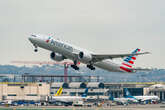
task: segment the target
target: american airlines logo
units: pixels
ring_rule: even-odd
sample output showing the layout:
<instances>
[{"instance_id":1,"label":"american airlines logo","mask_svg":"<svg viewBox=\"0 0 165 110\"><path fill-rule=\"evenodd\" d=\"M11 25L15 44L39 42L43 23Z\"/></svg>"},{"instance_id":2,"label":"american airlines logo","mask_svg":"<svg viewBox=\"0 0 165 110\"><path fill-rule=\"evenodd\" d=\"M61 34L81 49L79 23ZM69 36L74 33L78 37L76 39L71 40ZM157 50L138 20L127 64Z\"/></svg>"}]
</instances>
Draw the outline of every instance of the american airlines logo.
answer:
<instances>
[{"instance_id":1,"label":"american airlines logo","mask_svg":"<svg viewBox=\"0 0 165 110\"><path fill-rule=\"evenodd\" d=\"M71 52L73 52L73 48L70 46L61 42L58 42L53 39L52 38L50 42L51 44L52 45L53 45L59 48L63 48ZM49 38L49 40L50 40L50 39ZM48 42L49 42L49 41L48 40Z\"/></svg>"}]
</instances>

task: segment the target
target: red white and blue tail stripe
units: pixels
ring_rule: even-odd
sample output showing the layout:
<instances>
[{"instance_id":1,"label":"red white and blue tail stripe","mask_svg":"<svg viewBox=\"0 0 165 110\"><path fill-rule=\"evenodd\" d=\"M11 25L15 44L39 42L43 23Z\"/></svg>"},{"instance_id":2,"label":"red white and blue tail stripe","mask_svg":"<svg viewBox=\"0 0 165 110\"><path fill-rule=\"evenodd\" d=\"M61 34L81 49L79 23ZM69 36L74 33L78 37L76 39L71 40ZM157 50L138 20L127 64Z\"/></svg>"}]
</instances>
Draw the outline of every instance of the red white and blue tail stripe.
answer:
<instances>
[{"instance_id":1,"label":"red white and blue tail stripe","mask_svg":"<svg viewBox=\"0 0 165 110\"><path fill-rule=\"evenodd\" d=\"M120 66L120 70L121 69L127 72L132 72L132 70L131 70L136 59L137 55L131 55L124 59L123 63L122 61L122 66ZM140 49L138 48L132 52L132 54L136 54L140 52Z\"/></svg>"}]
</instances>

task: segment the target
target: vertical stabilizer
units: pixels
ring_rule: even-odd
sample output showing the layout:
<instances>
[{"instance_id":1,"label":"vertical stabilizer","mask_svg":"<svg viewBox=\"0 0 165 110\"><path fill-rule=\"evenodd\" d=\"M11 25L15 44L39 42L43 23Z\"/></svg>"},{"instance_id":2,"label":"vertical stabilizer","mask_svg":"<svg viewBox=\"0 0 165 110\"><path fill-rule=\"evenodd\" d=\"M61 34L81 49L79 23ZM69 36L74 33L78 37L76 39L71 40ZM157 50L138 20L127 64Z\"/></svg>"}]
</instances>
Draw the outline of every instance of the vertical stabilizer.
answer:
<instances>
[{"instance_id":1,"label":"vertical stabilizer","mask_svg":"<svg viewBox=\"0 0 165 110\"><path fill-rule=\"evenodd\" d=\"M88 88L87 87L82 95L82 97L87 97L88 92Z\"/></svg>"},{"instance_id":2,"label":"vertical stabilizer","mask_svg":"<svg viewBox=\"0 0 165 110\"><path fill-rule=\"evenodd\" d=\"M114 97L113 97L112 93L110 93L109 98L109 100L114 101Z\"/></svg>"},{"instance_id":3,"label":"vertical stabilizer","mask_svg":"<svg viewBox=\"0 0 165 110\"><path fill-rule=\"evenodd\" d=\"M131 98L137 100L134 96L132 96L130 92L129 92L127 88L124 88L125 96L127 98Z\"/></svg>"},{"instance_id":4,"label":"vertical stabilizer","mask_svg":"<svg viewBox=\"0 0 165 110\"><path fill-rule=\"evenodd\" d=\"M139 53L140 51L140 49L138 48L132 52L133 55L131 55L125 58L122 63L122 66L120 66L120 70L121 69L127 72L133 72L129 69L133 68L134 64L136 60L137 55L134 55L135 54Z\"/></svg>"},{"instance_id":5,"label":"vertical stabilizer","mask_svg":"<svg viewBox=\"0 0 165 110\"><path fill-rule=\"evenodd\" d=\"M62 92L63 88L61 87L60 87L54 96L58 96L62 94Z\"/></svg>"}]
</instances>

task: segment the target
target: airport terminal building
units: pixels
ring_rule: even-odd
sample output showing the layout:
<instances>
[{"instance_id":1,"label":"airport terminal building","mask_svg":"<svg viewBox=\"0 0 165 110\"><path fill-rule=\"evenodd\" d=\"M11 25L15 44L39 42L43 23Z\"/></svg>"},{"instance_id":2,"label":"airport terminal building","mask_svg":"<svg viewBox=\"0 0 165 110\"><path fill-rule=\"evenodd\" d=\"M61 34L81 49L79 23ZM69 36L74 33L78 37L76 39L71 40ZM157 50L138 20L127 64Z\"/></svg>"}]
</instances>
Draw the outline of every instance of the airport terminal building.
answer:
<instances>
[{"instance_id":1,"label":"airport terminal building","mask_svg":"<svg viewBox=\"0 0 165 110\"><path fill-rule=\"evenodd\" d=\"M87 77L86 75L87 79L86 80L82 80L82 77L78 77L83 81L80 82L80 79L70 77L70 81L69 79L68 82L58 81L54 81L55 77L51 76L50 75L51 80L47 79L49 76L44 77L44 76L41 77L42 81L35 79L35 77L30 76L30 80L28 77L22 76L21 77L22 81L18 82L4 82L0 82L0 99L1 101L8 100L25 100L44 101L48 101L48 96L53 96L60 87L63 87L63 90L62 95L67 96L81 96L86 88L89 88L87 97L94 100L108 100L111 93L115 98L122 97L124 96L124 88L128 88L128 89L132 95L132 96L145 95L155 95L159 96L160 100L165 100L165 83L158 82L142 83L108 83L100 82L98 77L92 78L94 77ZM58 79L62 79L66 76L60 77L58 75ZM37 78L42 76L36 76ZM10 77L10 79L11 79L15 77Z\"/></svg>"}]
</instances>

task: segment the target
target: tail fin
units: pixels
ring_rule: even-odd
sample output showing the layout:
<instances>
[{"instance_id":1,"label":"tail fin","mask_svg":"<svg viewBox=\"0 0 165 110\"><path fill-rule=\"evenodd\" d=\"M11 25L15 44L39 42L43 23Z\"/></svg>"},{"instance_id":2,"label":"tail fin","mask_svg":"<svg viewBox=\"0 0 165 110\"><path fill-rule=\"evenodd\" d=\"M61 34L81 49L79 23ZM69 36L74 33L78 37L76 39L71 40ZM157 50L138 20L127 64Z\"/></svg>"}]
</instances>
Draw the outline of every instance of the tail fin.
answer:
<instances>
[{"instance_id":1,"label":"tail fin","mask_svg":"<svg viewBox=\"0 0 165 110\"><path fill-rule=\"evenodd\" d=\"M62 94L62 92L63 88L61 87L60 87L54 96L58 96Z\"/></svg>"},{"instance_id":2,"label":"tail fin","mask_svg":"<svg viewBox=\"0 0 165 110\"><path fill-rule=\"evenodd\" d=\"M132 56L128 56L127 59L126 57L122 63L123 66L127 68L132 68L133 65L136 59L137 55L130 55ZM140 49L138 48L131 53L134 54L141 52L140 51Z\"/></svg>"},{"instance_id":3,"label":"tail fin","mask_svg":"<svg viewBox=\"0 0 165 110\"><path fill-rule=\"evenodd\" d=\"M88 92L88 88L87 87L82 95L82 97L87 97Z\"/></svg>"},{"instance_id":4,"label":"tail fin","mask_svg":"<svg viewBox=\"0 0 165 110\"><path fill-rule=\"evenodd\" d=\"M125 97L128 98L134 98L128 90L127 88L124 88L125 93Z\"/></svg>"},{"instance_id":5,"label":"tail fin","mask_svg":"<svg viewBox=\"0 0 165 110\"><path fill-rule=\"evenodd\" d=\"M109 100L114 101L114 97L113 97L112 93L110 93L109 98Z\"/></svg>"},{"instance_id":6,"label":"tail fin","mask_svg":"<svg viewBox=\"0 0 165 110\"><path fill-rule=\"evenodd\" d=\"M125 96L128 97L132 96L130 92L129 92L127 88L124 88Z\"/></svg>"},{"instance_id":7,"label":"tail fin","mask_svg":"<svg viewBox=\"0 0 165 110\"><path fill-rule=\"evenodd\" d=\"M135 97L131 95L131 94L126 87L125 89L124 87L125 97L126 98L130 98L134 99L138 101Z\"/></svg>"}]
</instances>

